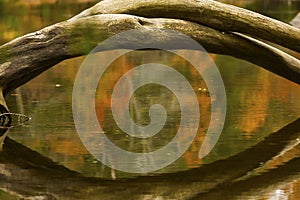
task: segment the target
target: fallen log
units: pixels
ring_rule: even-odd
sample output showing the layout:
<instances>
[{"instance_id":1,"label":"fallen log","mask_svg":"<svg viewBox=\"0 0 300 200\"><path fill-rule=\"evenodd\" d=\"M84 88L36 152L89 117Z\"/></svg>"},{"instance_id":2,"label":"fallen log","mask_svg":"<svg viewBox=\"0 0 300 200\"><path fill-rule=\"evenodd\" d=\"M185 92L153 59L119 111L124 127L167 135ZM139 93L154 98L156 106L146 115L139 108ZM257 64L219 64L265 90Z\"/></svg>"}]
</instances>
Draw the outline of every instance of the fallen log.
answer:
<instances>
[{"instance_id":1,"label":"fallen log","mask_svg":"<svg viewBox=\"0 0 300 200\"><path fill-rule=\"evenodd\" d=\"M0 86L5 94L20 86L51 67L65 59L88 54L97 44L111 36L124 31L138 28L146 33L149 32L149 28L163 28L177 31L188 35L201 44L208 52L228 55L243 59L258 65L268 70L296 83L300 84L300 61L297 59L269 45L247 37L219 31L214 29L191 22L173 19L149 19L130 15L118 14L103 14L89 17L80 18L59 23L45 28L41 30L21 37L1 46L0 47ZM178 39L171 36L166 36L162 31L153 31L151 33L156 42L163 44L178 41ZM145 45L154 42L133 37L132 39L138 43ZM126 45L126 39L123 44Z\"/></svg>"},{"instance_id":2,"label":"fallen log","mask_svg":"<svg viewBox=\"0 0 300 200\"><path fill-rule=\"evenodd\" d=\"M285 23L245 9L211 0L182 0L184 1L172 0L165 1L157 0L130 0L126 1L120 0L103 0L94 6L84 11L78 15L72 18L73 20L78 18L95 15L102 14L114 13L118 14L122 13L135 15L144 17L159 18L157 17L180 19L195 22L218 30L243 33L258 38L278 44L296 51L300 53L300 30L297 28Z\"/></svg>"}]
</instances>

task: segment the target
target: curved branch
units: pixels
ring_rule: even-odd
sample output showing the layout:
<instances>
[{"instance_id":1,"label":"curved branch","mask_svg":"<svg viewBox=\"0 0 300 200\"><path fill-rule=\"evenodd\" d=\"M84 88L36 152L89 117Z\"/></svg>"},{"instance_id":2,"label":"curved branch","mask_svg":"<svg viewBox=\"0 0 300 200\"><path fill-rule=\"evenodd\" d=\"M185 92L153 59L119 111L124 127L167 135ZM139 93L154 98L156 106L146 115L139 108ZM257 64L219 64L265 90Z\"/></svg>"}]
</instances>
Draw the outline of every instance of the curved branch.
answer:
<instances>
[{"instance_id":1,"label":"curved branch","mask_svg":"<svg viewBox=\"0 0 300 200\"><path fill-rule=\"evenodd\" d=\"M283 46L296 51L300 52L300 29L279 21L245 9L230 5L211 0L185 0L181 1L173 0L164 1L158 0L129 0L125 1L121 0L105 0L84 11L72 19L75 19L93 15L109 13L123 13L136 15L144 17L159 17L181 19L194 22L223 31L239 32L263 39Z\"/></svg>"},{"instance_id":2,"label":"curved branch","mask_svg":"<svg viewBox=\"0 0 300 200\"><path fill-rule=\"evenodd\" d=\"M169 19L149 19L130 15L120 14L103 14L89 17L80 18L59 23L45 28L39 31L18 38L0 47L0 85L3 89L4 94L12 90L25 83L49 68L65 59L88 54L97 44L111 36L124 31L138 28L146 33L152 28L158 29L163 28L169 29L184 33L196 40L209 52L228 55L249 61L290 80L296 83L300 84L300 61L297 59L281 51L261 42L241 36L229 33L226 33L191 22L181 20ZM152 31L151 34L156 41L163 44L167 44L171 42L175 43L179 39L160 31ZM146 45L154 42L144 39L132 37L133 41ZM121 40L126 47L127 40Z\"/></svg>"}]
</instances>

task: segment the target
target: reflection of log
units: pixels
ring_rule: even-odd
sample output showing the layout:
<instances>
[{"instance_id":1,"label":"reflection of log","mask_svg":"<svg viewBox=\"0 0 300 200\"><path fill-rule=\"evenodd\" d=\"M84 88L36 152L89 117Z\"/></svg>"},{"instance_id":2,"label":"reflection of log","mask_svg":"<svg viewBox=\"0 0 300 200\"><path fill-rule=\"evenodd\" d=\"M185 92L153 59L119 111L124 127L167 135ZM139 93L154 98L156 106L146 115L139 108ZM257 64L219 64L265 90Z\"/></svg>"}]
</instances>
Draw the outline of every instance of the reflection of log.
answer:
<instances>
[{"instance_id":1,"label":"reflection of log","mask_svg":"<svg viewBox=\"0 0 300 200\"><path fill-rule=\"evenodd\" d=\"M255 176L246 180L234 182L235 183L225 184L218 188L216 188L208 192L200 193L196 195L190 199L208 199L206 200L213 199L241 199L241 197L247 197L247 195L251 196L251 199L258 199L262 197L262 195L267 194L274 191L274 189L279 188L293 182L300 180L300 157L291 160L279 167L274 169L269 172L264 173L258 176ZM299 145L294 148L300 149Z\"/></svg>"},{"instance_id":2,"label":"reflection of log","mask_svg":"<svg viewBox=\"0 0 300 200\"><path fill-rule=\"evenodd\" d=\"M44 186L49 186L50 182L53 182L53 186L63 184L64 180L59 180L63 177L71 177L75 178L79 174L68 169L55 163L49 159L10 139L6 137L5 145L3 146L3 150L0 154L0 161L1 165L0 176L1 176L0 183L0 188L2 188L6 191L11 191L19 197L23 198L33 196L38 196L43 197L47 199L53 199L53 194L47 192Z\"/></svg>"},{"instance_id":3,"label":"reflection of log","mask_svg":"<svg viewBox=\"0 0 300 200\"><path fill-rule=\"evenodd\" d=\"M210 190L226 183L228 184L250 171L259 166L261 162L265 162L277 155L292 141L299 137L300 118L294 122L278 131L270 135L256 145L232 157L209 164L203 166L197 169L193 169L188 171L168 174L157 176L141 177L134 179L109 181L97 178L86 178L81 176L77 173L69 170L17 143L8 139L4 146L4 150L0 155L0 162L3 169L0 172L0 188L4 188L9 191L12 191L24 197L33 196L55 197L60 199L64 199L68 198L73 199L113 199L117 196L123 199L133 198L138 199L146 195L150 198L162 197L171 199L179 196L183 199L187 199L202 192ZM268 184L274 184L279 180L275 178ZM264 188L259 188L254 185L249 185L257 190ZM291 169L292 165L288 164L286 168ZM298 163L297 159L290 163Z\"/></svg>"}]
</instances>

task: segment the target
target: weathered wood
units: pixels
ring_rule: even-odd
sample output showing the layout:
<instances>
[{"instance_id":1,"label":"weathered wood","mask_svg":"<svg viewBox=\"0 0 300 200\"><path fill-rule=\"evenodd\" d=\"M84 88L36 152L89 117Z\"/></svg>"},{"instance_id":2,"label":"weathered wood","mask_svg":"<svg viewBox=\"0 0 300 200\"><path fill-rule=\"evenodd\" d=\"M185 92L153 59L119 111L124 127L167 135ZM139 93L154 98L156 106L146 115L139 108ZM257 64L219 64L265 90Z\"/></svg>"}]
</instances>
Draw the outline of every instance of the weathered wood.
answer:
<instances>
[{"instance_id":1,"label":"weathered wood","mask_svg":"<svg viewBox=\"0 0 300 200\"><path fill-rule=\"evenodd\" d=\"M100 42L115 34L128 30L138 28L142 31L149 32L149 28L165 28L185 33L200 43L208 52L229 55L243 59L263 67L268 70L288 79L296 83L300 84L300 61L289 55L281 51L259 41L234 34L223 32L194 23L181 20L169 19L149 19L135 16L120 14L104 14L88 17L80 18L59 23L45 28L39 31L18 38L0 47L0 84L5 94L10 91L25 83L49 68L65 59L87 54ZM178 39L171 36L161 35L165 33L158 31L153 31L152 34L156 41L163 44L178 41ZM153 41L132 37L136 42L144 45L151 44ZM124 45L126 45L127 40L124 40Z\"/></svg>"},{"instance_id":2,"label":"weathered wood","mask_svg":"<svg viewBox=\"0 0 300 200\"><path fill-rule=\"evenodd\" d=\"M162 17L167 18L182 19L194 22L223 31L238 32L246 34L266 40L300 52L300 29L279 21L245 9L211 0L170 0L166 1L160 0L126 0L103 0L94 6L84 11L72 19L88 16L106 13L123 13L136 15L144 17Z\"/></svg>"},{"instance_id":3,"label":"weathered wood","mask_svg":"<svg viewBox=\"0 0 300 200\"><path fill-rule=\"evenodd\" d=\"M128 13L151 17L169 17L180 18L199 23L221 30L232 31L236 31L253 35L282 45L293 49L298 50L300 34L299 29L290 26L286 24L247 10L209 0L162 1L158 0L148 0L144 1L134 0L127 1L115 0L104 0L74 17L69 21L60 23L17 39L0 47L0 85L5 93L14 89L56 64L65 59L86 54L99 42L114 34L131 28L162 27L171 29L183 32L191 36L202 44L209 52L229 55L249 61L259 65L275 73L299 84L299 61L288 55L258 41L254 40L250 41L239 36L214 30L204 26L196 25L193 23L180 20L158 19L148 19L139 17L119 15L104 15L86 18L90 16L105 13ZM259 47L265 47L260 50Z\"/></svg>"}]
</instances>

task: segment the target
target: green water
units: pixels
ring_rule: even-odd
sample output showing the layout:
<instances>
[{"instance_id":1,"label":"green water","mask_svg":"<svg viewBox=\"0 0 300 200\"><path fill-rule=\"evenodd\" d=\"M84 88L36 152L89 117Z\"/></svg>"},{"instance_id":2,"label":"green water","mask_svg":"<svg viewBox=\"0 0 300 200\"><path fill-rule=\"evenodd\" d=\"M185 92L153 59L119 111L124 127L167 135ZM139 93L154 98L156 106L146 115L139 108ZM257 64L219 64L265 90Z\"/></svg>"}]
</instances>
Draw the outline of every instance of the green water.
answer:
<instances>
[{"instance_id":1,"label":"green water","mask_svg":"<svg viewBox=\"0 0 300 200\"><path fill-rule=\"evenodd\" d=\"M292 83L247 62L220 55L210 55L220 70L225 86L227 98L227 113L225 125L220 138L210 154L203 159L198 159L198 153L210 121L210 102L211 98L208 93L202 91L206 86L204 81L184 62L173 55L167 55L159 51L148 52L144 51L133 57L124 57L107 72L102 89L98 88L96 98L96 109L98 120L103 126L108 137L116 144L122 148L138 152L152 151L161 147L169 142L176 133L176 128L180 122L180 113L176 99L168 90L154 85L140 89L135 95L132 105L132 116L137 122L144 125L149 123L148 113L150 104L157 102L165 106L171 116L161 134L148 140L140 140L126 137L113 121L110 110L110 97L106 92L112 90L115 79L132 67L137 62L151 56L181 70L193 87L197 95L201 112L200 128L196 137L191 146L183 156L166 168L146 175L156 176L167 173L174 173L187 170L187 177L190 169L200 169L218 160L222 160L245 150L261 141L267 136L300 117L300 89L298 85ZM110 179L133 178L140 175L117 171L103 165L88 152L80 140L74 125L72 110L72 92L76 73L85 58L81 57L62 62L28 83L7 95L6 99L11 112L22 113L29 116L33 119L25 125L11 129L9 135L12 139L64 166L79 173L83 176ZM0 43L2 44L14 38L60 21L67 19L94 3L78 3L71 1L34 5L24 4L20 1L12 2L0 0ZM293 1L289 4L283 1L235 1L236 4L243 4L244 7L287 22L300 10L300 1ZM296 199L300 197L300 179L296 178L292 181L288 178L269 191L263 193L262 199L268 199L285 198ZM270 168L276 168L292 159L298 158L300 152L296 150L287 158L277 160L270 164ZM27 176L36 179L41 189L46 185L37 173L24 174L24 183ZM258 191L256 190L234 198L247 199L256 198ZM148 191L144 198L154 198L159 189L153 189L152 193ZM85 191L78 191L74 198L82 199L86 197ZM87 181L86 185L80 182L82 187L88 187L92 192L94 186ZM18 187L22 188L22 180L22 176L17 176ZM259 157L259 154L247 154L249 160ZM158 182L168 182L169 178L163 176ZM178 190L176 184L167 187L172 190ZM108 192L100 190L97 185L97 195ZM1 181L1 187L8 187L5 180ZM22 174L22 167L14 170ZM132 193L127 192L123 198L129 197ZM166 186L160 183L162 192ZM189 184L189 177L185 178L186 184ZM134 161L127 160L129 164L135 164ZM242 161L237 167L244 167ZM66 194L58 189L58 194ZM114 193L114 189L110 189L109 193ZM121 183L121 188L127 188ZM191 176L190 183L194 182ZM119 64L124 67L119 69ZM136 185L129 183L131 187Z\"/></svg>"}]
</instances>

